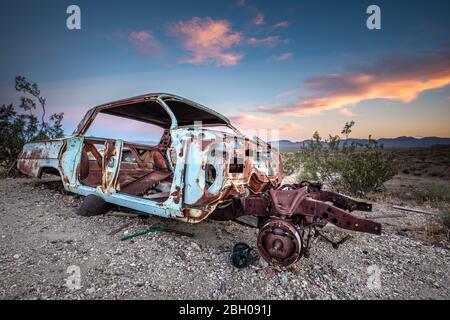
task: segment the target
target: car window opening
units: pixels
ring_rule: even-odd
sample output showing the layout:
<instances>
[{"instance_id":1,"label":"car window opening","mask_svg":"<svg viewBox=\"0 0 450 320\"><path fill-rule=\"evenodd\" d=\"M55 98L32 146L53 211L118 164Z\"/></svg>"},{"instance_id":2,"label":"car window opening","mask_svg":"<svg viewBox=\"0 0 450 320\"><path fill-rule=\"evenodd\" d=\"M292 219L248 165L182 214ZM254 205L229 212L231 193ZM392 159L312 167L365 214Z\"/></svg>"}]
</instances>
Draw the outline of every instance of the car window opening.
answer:
<instances>
[{"instance_id":1,"label":"car window opening","mask_svg":"<svg viewBox=\"0 0 450 320\"><path fill-rule=\"evenodd\" d=\"M151 116L144 119L143 116L139 121L123 116L124 109L107 112L107 117L103 114L98 114L88 129L85 136L81 157L79 175L80 182L84 185L92 187L105 187L105 180L110 178L106 168L113 165L112 158L120 160L117 172L115 187L116 191L124 194L143 197L155 201L164 201L169 197L173 176L172 168L176 165L167 156L170 152L171 136L166 124L160 125L152 116L168 121L168 116L162 116L164 111L160 105L153 106L161 110L152 110ZM116 157L117 139L124 140L120 157ZM109 143L114 149L111 154L104 154ZM131 111L141 115L145 114L134 106ZM155 137L159 133L159 142ZM107 137L101 139L98 135ZM141 104L141 108L148 107Z\"/></svg>"}]
</instances>

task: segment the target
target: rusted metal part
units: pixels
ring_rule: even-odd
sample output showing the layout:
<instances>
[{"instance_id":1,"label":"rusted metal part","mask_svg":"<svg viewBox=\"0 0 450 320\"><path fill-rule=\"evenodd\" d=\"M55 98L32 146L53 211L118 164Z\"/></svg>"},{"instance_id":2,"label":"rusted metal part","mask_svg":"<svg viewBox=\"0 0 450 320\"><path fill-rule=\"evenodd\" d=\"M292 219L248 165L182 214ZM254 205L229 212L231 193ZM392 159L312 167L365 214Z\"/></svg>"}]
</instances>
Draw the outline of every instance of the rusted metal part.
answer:
<instances>
[{"instance_id":1,"label":"rusted metal part","mask_svg":"<svg viewBox=\"0 0 450 320\"><path fill-rule=\"evenodd\" d=\"M268 262L282 266L286 266L295 262L303 255L309 256L310 236L320 236L333 245L336 249L350 237L347 236L338 241L334 241L318 230L329 222L343 229L381 235L381 224L355 215L351 211L359 209L370 211L372 206L330 191L321 190L321 185L306 183L296 185L284 186L276 190L269 190L269 201L266 205L269 211L266 215L267 222L260 230L258 235L257 246L262 257ZM254 210L250 210L245 214L251 214ZM252 199L253 204L258 202ZM307 233L306 241L304 238Z\"/></svg>"},{"instance_id":2,"label":"rusted metal part","mask_svg":"<svg viewBox=\"0 0 450 320\"><path fill-rule=\"evenodd\" d=\"M273 208L276 214L283 216L291 216L297 209L306 196L308 192L308 187L304 187L299 189L293 190L277 190L271 189L270 192Z\"/></svg>"},{"instance_id":3,"label":"rusted metal part","mask_svg":"<svg viewBox=\"0 0 450 320\"><path fill-rule=\"evenodd\" d=\"M280 186L283 179L283 167L280 154L276 148L258 138L250 139L233 126L226 117L204 106L175 95L163 93L153 93L100 105L89 110L72 135L66 138L29 143L24 146L17 161L17 168L26 175L40 177L43 172L58 173L66 190L86 196L93 194L109 203L126 207L146 213L193 223L197 223L209 217L221 220L232 220L245 215L255 216L260 229L257 245L262 257L272 263L285 266L295 262L302 256L308 256L311 236L321 236L337 247L341 242L329 239L318 230L329 222L345 229L376 234L381 234L381 225L352 214L354 210L371 211L371 205L331 191L323 190L320 184L305 181L299 184ZM86 132L100 113L136 120L160 126L165 130L158 145L149 145L109 138L85 137ZM227 126L233 133L197 126L198 119L208 126Z\"/></svg>"},{"instance_id":4,"label":"rusted metal part","mask_svg":"<svg viewBox=\"0 0 450 320\"><path fill-rule=\"evenodd\" d=\"M172 174L171 172L153 171L133 181L126 184L121 187L121 192L133 195L140 195L144 194L147 189L149 185L153 185L165 179L169 178Z\"/></svg>"},{"instance_id":5,"label":"rusted metal part","mask_svg":"<svg viewBox=\"0 0 450 320\"><path fill-rule=\"evenodd\" d=\"M276 265L285 266L291 265L300 259L303 252L303 241L299 229L297 229L295 225L283 219L270 219L260 230L258 234L257 243L258 250L262 257L268 262Z\"/></svg>"},{"instance_id":6,"label":"rusted metal part","mask_svg":"<svg viewBox=\"0 0 450 320\"><path fill-rule=\"evenodd\" d=\"M336 199L335 194L327 191L320 191L309 193L306 186L299 189L289 190L270 190L271 199L274 213L281 216L290 217L294 215L305 216L310 216L317 219L321 219L331 223L341 228L356 231L377 234L381 234L381 226L379 223L364 219L350 213L355 208L357 201L339 194L338 203L341 207L335 206L332 200Z\"/></svg>"},{"instance_id":7,"label":"rusted metal part","mask_svg":"<svg viewBox=\"0 0 450 320\"><path fill-rule=\"evenodd\" d=\"M59 168L59 153L64 144L64 140L60 139L52 141L45 141L29 143L25 144L17 160L17 167L19 171L27 175L40 178L45 168L52 168L58 170Z\"/></svg>"},{"instance_id":8,"label":"rusted metal part","mask_svg":"<svg viewBox=\"0 0 450 320\"><path fill-rule=\"evenodd\" d=\"M324 202L323 202L309 198L305 198L299 206L295 214L300 215L307 215L312 216L315 218L322 219L344 229L355 231L375 234L380 235L382 229L381 224L367 219L361 218L349 212Z\"/></svg>"},{"instance_id":9,"label":"rusted metal part","mask_svg":"<svg viewBox=\"0 0 450 320\"><path fill-rule=\"evenodd\" d=\"M372 205L364 202L360 202L335 192L329 191L319 190L321 191L310 193L310 197L317 200L325 202L332 202L336 207L347 210L351 212L355 210L360 211L372 211Z\"/></svg>"}]
</instances>

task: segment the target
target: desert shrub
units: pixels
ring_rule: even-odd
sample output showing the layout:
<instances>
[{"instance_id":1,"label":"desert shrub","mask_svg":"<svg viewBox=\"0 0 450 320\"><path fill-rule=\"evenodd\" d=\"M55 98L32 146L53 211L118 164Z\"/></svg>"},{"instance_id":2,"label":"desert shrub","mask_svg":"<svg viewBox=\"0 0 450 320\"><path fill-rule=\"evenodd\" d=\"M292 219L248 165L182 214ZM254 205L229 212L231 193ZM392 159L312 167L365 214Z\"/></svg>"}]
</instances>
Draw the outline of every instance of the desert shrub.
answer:
<instances>
[{"instance_id":1,"label":"desert shrub","mask_svg":"<svg viewBox=\"0 0 450 320\"><path fill-rule=\"evenodd\" d=\"M299 168L300 160L298 156L298 152L283 152L282 154L284 174L288 176L296 172Z\"/></svg>"},{"instance_id":2,"label":"desert shrub","mask_svg":"<svg viewBox=\"0 0 450 320\"><path fill-rule=\"evenodd\" d=\"M450 187L448 184L441 182L432 182L434 183L429 183L419 188L413 190L413 194L414 198L418 201L450 201Z\"/></svg>"},{"instance_id":3,"label":"desert shrub","mask_svg":"<svg viewBox=\"0 0 450 320\"><path fill-rule=\"evenodd\" d=\"M441 172L437 171L431 171L430 173L429 171L429 176L434 177L442 177L445 175Z\"/></svg>"},{"instance_id":4,"label":"desert shrub","mask_svg":"<svg viewBox=\"0 0 450 320\"><path fill-rule=\"evenodd\" d=\"M341 133L345 135L346 140L342 141L339 135L331 136L327 139L322 139L317 131L314 134L311 143L299 150L296 156L301 162L301 172L298 178L300 180L309 180L320 181L328 185L337 190L354 194L362 194L373 191L379 191L383 189L383 183L392 178L396 173L396 168L393 155L383 150L383 146L379 144L369 136L368 143L364 144L353 142L349 142L348 137L354 124L353 120L351 123L347 123Z\"/></svg>"},{"instance_id":5,"label":"desert shrub","mask_svg":"<svg viewBox=\"0 0 450 320\"><path fill-rule=\"evenodd\" d=\"M17 108L11 104L3 104L0 108L0 127L2 128L0 132L0 166L7 175L16 175L15 165L17 158L24 144L31 141L50 139L63 136L62 121L64 113L52 114L46 122L45 118L46 108L45 110L46 99L41 96L40 90L37 84L28 82L25 77L19 76L15 78L15 87L16 91L21 93L20 104ZM36 117L37 107L40 109L40 118Z\"/></svg>"},{"instance_id":6,"label":"desert shrub","mask_svg":"<svg viewBox=\"0 0 450 320\"><path fill-rule=\"evenodd\" d=\"M450 228L450 208L448 208L440 212L440 218L444 226L447 226L445 227Z\"/></svg>"}]
</instances>

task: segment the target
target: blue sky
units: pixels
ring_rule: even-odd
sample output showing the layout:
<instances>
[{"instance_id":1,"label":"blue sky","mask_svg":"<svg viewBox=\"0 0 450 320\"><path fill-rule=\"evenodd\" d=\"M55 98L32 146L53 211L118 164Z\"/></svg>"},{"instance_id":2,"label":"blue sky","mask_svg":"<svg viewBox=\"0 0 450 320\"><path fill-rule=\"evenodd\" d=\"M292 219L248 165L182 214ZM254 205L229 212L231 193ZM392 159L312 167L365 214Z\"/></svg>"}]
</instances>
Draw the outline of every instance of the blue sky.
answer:
<instances>
[{"instance_id":1,"label":"blue sky","mask_svg":"<svg viewBox=\"0 0 450 320\"><path fill-rule=\"evenodd\" d=\"M19 96L13 90L14 77L21 74L38 83L47 99L49 109L54 112L65 111L64 126L69 133L88 108L109 101L149 92L170 92L192 99L215 109L229 117L241 128L280 128L280 137L295 140L308 138L317 129L324 135L338 133L345 121L356 120L355 137L364 137L372 133L377 137L450 135L450 23L448 17L450 3L445 1L169 1L1 1L0 33L2 48L0 52L0 95L2 103L16 102ZM76 3L81 9L81 30L67 30L66 25L66 7ZM381 30L368 30L366 26L366 8L373 3L381 8Z\"/></svg>"}]
</instances>

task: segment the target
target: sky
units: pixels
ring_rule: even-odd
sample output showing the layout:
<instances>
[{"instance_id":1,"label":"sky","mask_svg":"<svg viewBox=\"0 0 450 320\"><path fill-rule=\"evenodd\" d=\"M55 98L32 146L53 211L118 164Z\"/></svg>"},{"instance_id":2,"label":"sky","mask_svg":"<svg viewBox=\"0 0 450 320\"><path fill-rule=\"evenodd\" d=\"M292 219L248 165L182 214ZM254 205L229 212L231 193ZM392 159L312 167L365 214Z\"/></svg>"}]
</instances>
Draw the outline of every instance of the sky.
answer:
<instances>
[{"instance_id":1,"label":"sky","mask_svg":"<svg viewBox=\"0 0 450 320\"><path fill-rule=\"evenodd\" d=\"M378 0L308 1L231 0L227 1L84 1L74 0L12 1L2 0L0 4L0 103L18 103L20 95L14 90L14 77L20 74L39 85L50 112L64 112L64 129L69 135L89 108L106 102L152 92L170 92L198 102L222 113L240 129L278 129L280 139L301 140L309 138L317 129L323 136L338 134L345 123L352 120L357 122L351 136L359 138L367 137L432 136L450 137L450 1L382 1ZM68 5L78 5L81 11L81 30L69 30L66 25ZM380 7L381 29L368 30L366 22L370 15L366 11L371 4ZM127 132L146 132L138 126L128 126Z\"/></svg>"}]
</instances>

